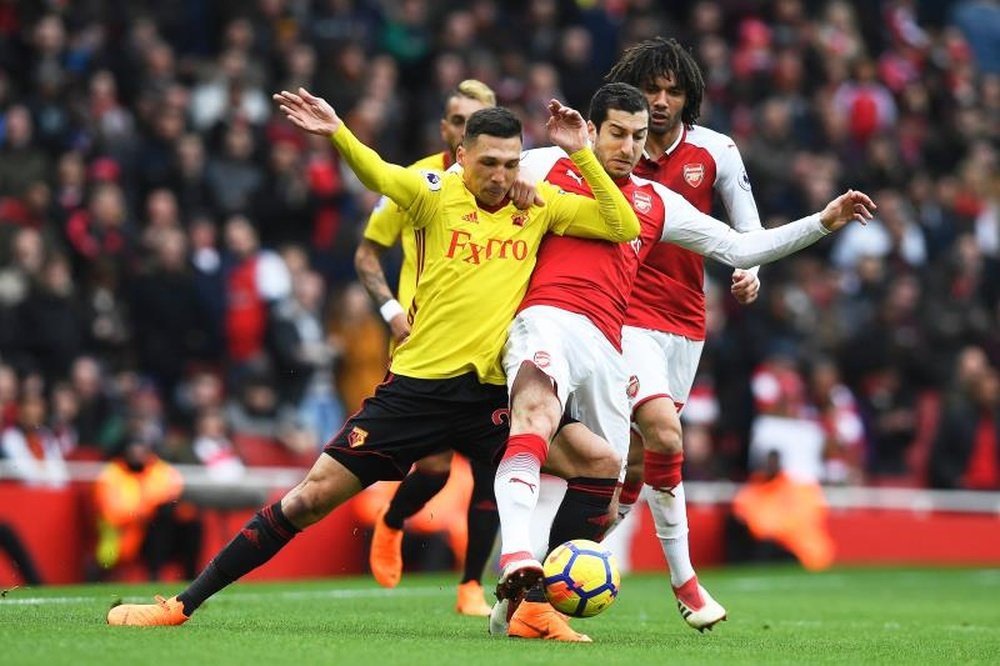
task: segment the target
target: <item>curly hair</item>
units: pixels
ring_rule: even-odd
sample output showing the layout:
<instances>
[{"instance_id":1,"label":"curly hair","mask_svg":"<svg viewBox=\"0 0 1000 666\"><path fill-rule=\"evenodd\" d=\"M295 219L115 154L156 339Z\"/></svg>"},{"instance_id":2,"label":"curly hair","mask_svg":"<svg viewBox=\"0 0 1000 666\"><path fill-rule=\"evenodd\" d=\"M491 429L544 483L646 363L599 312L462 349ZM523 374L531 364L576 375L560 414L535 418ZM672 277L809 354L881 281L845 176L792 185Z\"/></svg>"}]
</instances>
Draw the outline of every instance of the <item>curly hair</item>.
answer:
<instances>
[{"instance_id":1,"label":"curly hair","mask_svg":"<svg viewBox=\"0 0 1000 666\"><path fill-rule=\"evenodd\" d=\"M681 117L683 123L688 126L693 125L699 116L705 85L701 70L691 53L675 40L657 37L639 43L627 49L604 79L609 82L625 82L643 90L657 77L672 74L676 84L686 92L686 102Z\"/></svg>"}]
</instances>

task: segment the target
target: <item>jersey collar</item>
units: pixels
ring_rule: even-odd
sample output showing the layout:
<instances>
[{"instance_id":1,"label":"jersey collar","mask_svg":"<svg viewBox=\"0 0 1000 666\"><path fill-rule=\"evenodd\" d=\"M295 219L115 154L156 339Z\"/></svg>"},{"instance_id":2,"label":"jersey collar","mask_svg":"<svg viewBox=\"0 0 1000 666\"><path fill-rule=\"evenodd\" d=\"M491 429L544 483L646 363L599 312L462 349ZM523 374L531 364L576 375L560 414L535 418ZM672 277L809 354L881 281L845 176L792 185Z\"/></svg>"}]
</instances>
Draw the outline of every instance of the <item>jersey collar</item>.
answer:
<instances>
[{"instance_id":1,"label":"jersey collar","mask_svg":"<svg viewBox=\"0 0 1000 666\"><path fill-rule=\"evenodd\" d=\"M643 157L651 161L656 161L663 156L669 155L677 149L685 140L688 129L682 122L682 130L678 135L677 140L663 151L662 155L658 156L655 158L651 156L644 150Z\"/></svg>"}]
</instances>

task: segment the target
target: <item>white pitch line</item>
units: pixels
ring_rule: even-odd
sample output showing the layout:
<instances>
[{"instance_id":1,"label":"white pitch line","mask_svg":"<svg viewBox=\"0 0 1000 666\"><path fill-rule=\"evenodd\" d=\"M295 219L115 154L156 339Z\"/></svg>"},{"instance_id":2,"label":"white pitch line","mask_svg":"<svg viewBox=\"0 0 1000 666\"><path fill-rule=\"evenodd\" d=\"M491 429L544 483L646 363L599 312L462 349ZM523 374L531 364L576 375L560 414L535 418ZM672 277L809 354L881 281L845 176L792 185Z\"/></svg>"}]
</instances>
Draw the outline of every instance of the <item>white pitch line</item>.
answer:
<instances>
[{"instance_id":1,"label":"white pitch line","mask_svg":"<svg viewBox=\"0 0 1000 666\"><path fill-rule=\"evenodd\" d=\"M280 598L293 600L314 599L345 599L442 596L451 594L451 590L440 587L418 587L389 590L385 589L342 589L263 592L235 591L223 593L215 599L219 601L234 600L250 600ZM14 596L0 599L0 606L37 605L83 604L98 603L107 600L93 596L57 597L24 597ZM147 602L150 597L137 597L122 597L127 602Z\"/></svg>"}]
</instances>

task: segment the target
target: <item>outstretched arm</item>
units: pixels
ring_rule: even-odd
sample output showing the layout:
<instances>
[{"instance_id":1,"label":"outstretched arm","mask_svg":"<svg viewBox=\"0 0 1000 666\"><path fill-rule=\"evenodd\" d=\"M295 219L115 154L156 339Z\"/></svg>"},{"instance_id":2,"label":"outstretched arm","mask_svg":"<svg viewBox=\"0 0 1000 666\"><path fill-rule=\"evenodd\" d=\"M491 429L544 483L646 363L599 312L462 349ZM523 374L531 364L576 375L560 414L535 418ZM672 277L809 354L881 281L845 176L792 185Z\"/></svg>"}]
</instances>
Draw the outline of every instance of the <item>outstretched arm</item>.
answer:
<instances>
[{"instance_id":1,"label":"outstretched arm","mask_svg":"<svg viewBox=\"0 0 1000 666\"><path fill-rule=\"evenodd\" d=\"M679 195L663 188L657 188L666 205L666 219L661 240L675 243L690 250L738 268L745 268L771 262L798 251L854 220L864 223L871 218L875 205L866 194L851 190L830 202L822 212L776 228L739 233L727 225L698 211Z\"/></svg>"},{"instance_id":2,"label":"outstretched arm","mask_svg":"<svg viewBox=\"0 0 1000 666\"><path fill-rule=\"evenodd\" d=\"M594 200L582 197L577 211L561 216L559 212L554 215L555 226L554 231L570 235L620 242L631 240L638 236L640 229L639 222L629 203L599 162L590 147L587 126L580 113L554 99L549 102L550 119L547 124L550 139L567 153L579 169L594 195Z\"/></svg>"},{"instance_id":3,"label":"outstretched arm","mask_svg":"<svg viewBox=\"0 0 1000 666\"><path fill-rule=\"evenodd\" d=\"M362 183L369 189L387 196L404 209L409 209L422 191L424 181L421 176L398 165L386 162L373 150L360 142L350 131L332 108L324 99L317 97L300 87L297 93L283 91L272 96L292 124L307 132L329 138Z\"/></svg>"}]
</instances>

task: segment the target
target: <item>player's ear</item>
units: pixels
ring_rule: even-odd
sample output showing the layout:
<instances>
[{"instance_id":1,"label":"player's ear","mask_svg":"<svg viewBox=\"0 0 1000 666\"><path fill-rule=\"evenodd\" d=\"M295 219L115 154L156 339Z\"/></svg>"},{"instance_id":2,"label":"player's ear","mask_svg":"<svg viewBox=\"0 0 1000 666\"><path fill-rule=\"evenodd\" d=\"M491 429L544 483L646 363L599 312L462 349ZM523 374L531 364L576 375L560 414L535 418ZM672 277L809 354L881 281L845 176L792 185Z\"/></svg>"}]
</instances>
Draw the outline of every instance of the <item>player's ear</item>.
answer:
<instances>
[{"instance_id":1,"label":"player's ear","mask_svg":"<svg viewBox=\"0 0 1000 666\"><path fill-rule=\"evenodd\" d=\"M592 147L595 144L597 135L597 129L592 121L588 120L587 122L588 136Z\"/></svg>"},{"instance_id":2,"label":"player's ear","mask_svg":"<svg viewBox=\"0 0 1000 666\"><path fill-rule=\"evenodd\" d=\"M459 144L456 151L456 162L464 168L465 164L465 156L466 152L465 149L464 144Z\"/></svg>"}]
</instances>

